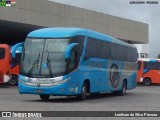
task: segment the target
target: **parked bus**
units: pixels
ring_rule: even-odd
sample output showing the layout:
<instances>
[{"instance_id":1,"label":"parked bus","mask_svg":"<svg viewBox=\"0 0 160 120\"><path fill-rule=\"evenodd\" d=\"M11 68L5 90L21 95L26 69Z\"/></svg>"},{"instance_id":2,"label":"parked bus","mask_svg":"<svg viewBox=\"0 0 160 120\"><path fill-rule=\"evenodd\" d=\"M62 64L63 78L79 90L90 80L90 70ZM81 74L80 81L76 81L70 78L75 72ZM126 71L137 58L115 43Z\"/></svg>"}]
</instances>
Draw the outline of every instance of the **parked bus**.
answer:
<instances>
[{"instance_id":1,"label":"parked bus","mask_svg":"<svg viewBox=\"0 0 160 120\"><path fill-rule=\"evenodd\" d=\"M22 49L22 47L18 47L18 45L22 44L23 43L19 43L13 46L15 49L15 46L17 46L15 50L16 51L12 52L12 47L11 47L8 45L4 44L0 44L0 84L5 83L9 84L10 85L17 85L18 81L17 76L18 78L19 71L20 57ZM10 54L12 53L16 55L14 57Z\"/></svg>"},{"instance_id":2,"label":"parked bus","mask_svg":"<svg viewBox=\"0 0 160 120\"><path fill-rule=\"evenodd\" d=\"M138 62L138 70L137 81L138 83L142 83L147 86L152 84L153 83L160 83L160 59L149 59L145 58L147 59L139 59Z\"/></svg>"},{"instance_id":3,"label":"parked bus","mask_svg":"<svg viewBox=\"0 0 160 120\"><path fill-rule=\"evenodd\" d=\"M105 92L109 91L114 92L118 94L124 95L126 92L126 90L134 89L136 87L137 67L137 59L138 55L136 47L109 36L100 33L85 29L79 28L43 28L29 33L25 41L21 59L20 72L18 83L19 93L22 94L38 94L42 100L48 100L51 95L58 96L78 96L81 100L85 100L88 94L95 93Z\"/></svg>"},{"instance_id":4,"label":"parked bus","mask_svg":"<svg viewBox=\"0 0 160 120\"><path fill-rule=\"evenodd\" d=\"M11 76L10 74L11 68L10 67L11 57L10 50L10 46L5 44L0 44L0 84L6 83L10 80Z\"/></svg>"}]
</instances>

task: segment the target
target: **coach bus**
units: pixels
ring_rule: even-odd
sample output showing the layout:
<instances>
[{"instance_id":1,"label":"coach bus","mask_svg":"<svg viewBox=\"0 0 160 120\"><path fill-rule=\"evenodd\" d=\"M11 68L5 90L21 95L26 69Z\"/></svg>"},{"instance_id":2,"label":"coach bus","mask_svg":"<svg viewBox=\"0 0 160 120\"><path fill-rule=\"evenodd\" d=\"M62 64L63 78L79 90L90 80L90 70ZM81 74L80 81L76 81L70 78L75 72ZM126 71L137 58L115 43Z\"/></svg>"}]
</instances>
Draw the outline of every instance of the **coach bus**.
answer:
<instances>
[{"instance_id":1,"label":"coach bus","mask_svg":"<svg viewBox=\"0 0 160 120\"><path fill-rule=\"evenodd\" d=\"M35 94L39 95L42 100L48 100L51 95L56 96L78 96L81 100L85 100L89 94L96 93L111 91L112 92L123 95L126 93L126 90L134 89L136 87L137 67L137 59L138 55L136 47L109 36L93 31L81 28L43 28L29 33L24 43L24 47L22 53L20 69L20 74L18 79L19 94Z\"/></svg>"},{"instance_id":2,"label":"coach bus","mask_svg":"<svg viewBox=\"0 0 160 120\"><path fill-rule=\"evenodd\" d=\"M142 58L144 59L139 59L138 62L138 68L137 81L138 83L142 83L147 86L152 84L153 83L160 83L160 59L154 59Z\"/></svg>"}]
</instances>

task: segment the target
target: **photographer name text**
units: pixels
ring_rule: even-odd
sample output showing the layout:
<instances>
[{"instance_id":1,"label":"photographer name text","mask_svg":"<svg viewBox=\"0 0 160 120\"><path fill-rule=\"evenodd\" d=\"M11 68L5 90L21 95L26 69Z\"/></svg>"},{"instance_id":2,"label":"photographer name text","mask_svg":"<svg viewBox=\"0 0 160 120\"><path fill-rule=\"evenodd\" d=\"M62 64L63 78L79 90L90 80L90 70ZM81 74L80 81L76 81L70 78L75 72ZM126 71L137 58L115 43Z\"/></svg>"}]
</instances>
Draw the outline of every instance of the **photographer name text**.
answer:
<instances>
[{"instance_id":1,"label":"photographer name text","mask_svg":"<svg viewBox=\"0 0 160 120\"><path fill-rule=\"evenodd\" d=\"M130 1L130 4L153 4L156 5L154 4L159 4L158 1Z\"/></svg>"}]
</instances>

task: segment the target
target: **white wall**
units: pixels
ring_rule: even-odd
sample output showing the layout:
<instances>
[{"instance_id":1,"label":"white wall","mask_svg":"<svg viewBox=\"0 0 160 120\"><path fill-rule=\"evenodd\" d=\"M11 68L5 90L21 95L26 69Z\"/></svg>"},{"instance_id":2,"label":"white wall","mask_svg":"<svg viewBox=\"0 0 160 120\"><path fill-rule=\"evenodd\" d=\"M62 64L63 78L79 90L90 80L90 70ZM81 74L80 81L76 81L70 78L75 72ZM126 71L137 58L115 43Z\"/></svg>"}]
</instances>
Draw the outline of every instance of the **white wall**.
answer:
<instances>
[{"instance_id":1,"label":"white wall","mask_svg":"<svg viewBox=\"0 0 160 120\"><path fill-rule=\"evenodd\" d=\"M137 48L139 55L141 53L145 53L149 55L149 44L135 44L135 45Z\"/></svg>"}]
</instances>

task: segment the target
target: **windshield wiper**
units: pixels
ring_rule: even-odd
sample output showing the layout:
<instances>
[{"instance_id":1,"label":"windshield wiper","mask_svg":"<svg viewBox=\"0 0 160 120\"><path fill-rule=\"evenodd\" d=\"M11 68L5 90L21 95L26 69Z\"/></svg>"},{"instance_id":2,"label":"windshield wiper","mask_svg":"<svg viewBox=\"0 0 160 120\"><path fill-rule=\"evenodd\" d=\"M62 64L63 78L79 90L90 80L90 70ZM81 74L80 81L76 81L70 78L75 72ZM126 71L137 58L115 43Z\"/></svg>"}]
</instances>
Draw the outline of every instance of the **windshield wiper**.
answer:
<instances>
[{"instance_id":1,"label":"windshield wiper","mask_svg":"<svg viewBox=\"0 0 160 120\"><path fill-rule=\"evenodd\" d=\"M50 63L49 54L48 52L47 59L47 65L49 72L50 78L52 74L51 64Z\"/></svg>"},{"instance_id":2,"label":"windshield wiper","mask_svg":"<svg viewBox=\"0 0 160 120\"><path fill-rule=\"evenodd\" d=\"M28 75L32 73L34 69L36 64L37 64L37 68L38 66L40 56L40 52L39 52L37 60L34 61L31 68L30 69L28 73Z\"/></svg>"}]
</instances>

